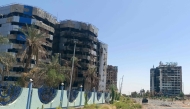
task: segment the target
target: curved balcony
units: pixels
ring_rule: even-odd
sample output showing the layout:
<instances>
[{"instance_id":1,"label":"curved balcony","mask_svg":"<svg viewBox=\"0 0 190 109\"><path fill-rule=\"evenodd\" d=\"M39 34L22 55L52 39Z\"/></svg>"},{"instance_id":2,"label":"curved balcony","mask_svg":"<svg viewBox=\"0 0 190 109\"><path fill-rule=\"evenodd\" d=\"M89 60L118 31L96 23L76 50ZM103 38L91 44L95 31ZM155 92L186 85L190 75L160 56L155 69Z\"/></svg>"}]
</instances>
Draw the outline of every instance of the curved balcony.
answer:
<instances>
[{"instance_id":1,"label":"curved balcony","mask_svg":"<svg viewBox=\"0 0 190 109\"><path fill-rule=\"evenodd\" d=\"M83 29L81 30L86 30L92 32L97 38L98 34L98 29L94 26L91 24L86 23L82 22L67 20L63 21L61 21L60 24L60 28L67 28L67 27L76 29L80 30Z\"/></svg>"},{"instance_id":2,"label":"curved balcony","mask_svg":"<svg viewBox=\"0 0 190 109\"><path fill-rule=\"evenodd\" d=\"M75 50L78 51L89 53L92 51L88 48L76 47ZM73 51L73 46L65 46L64 45L63 50L66 50Z\"/></svg>"},{"instance_id":3,"label":"curved balcony","mask_svg":"<svg viewBox=\"0 0 190 109\"><path fill-rule=\"evenodd\" d=\"M67 31L62 31L60 32L60 36L68 36L66 37L71 36L75 36L77 38L84 38L89 39L95 42L99 41L96 39L98 38L93 36L93 35L86 33L84 33L72 31L65 30Z\"/></svg>"},{"instance_id":4,"label":"curved balcony","mask_svg":"<svg viewBox=\"0 0 190 109\"><path fill-rule=\"evenodd\" d=\"M4 14L8 14L14 12L22 13L30 16L35 15L43 19L45 19L53 24L56 24L57 22L55 17L43 10L39 8L32 6L30 6L22 4L13 4L9 6L10 11L5 11L8 13L2 13Z\"/></svg>"},{"instance_id":5,"label":"curved balcony","mask_svg":"<svg viewBox=\"0 0 190 109\"><path fill-rule=\"evenodd\" d=\"M84 55L77 55L75 56L79 59L83 59L90 60L90 56ZM73 54L63 54L62 57L72 58L73 56Z\"/></svg>"}]
</instances>

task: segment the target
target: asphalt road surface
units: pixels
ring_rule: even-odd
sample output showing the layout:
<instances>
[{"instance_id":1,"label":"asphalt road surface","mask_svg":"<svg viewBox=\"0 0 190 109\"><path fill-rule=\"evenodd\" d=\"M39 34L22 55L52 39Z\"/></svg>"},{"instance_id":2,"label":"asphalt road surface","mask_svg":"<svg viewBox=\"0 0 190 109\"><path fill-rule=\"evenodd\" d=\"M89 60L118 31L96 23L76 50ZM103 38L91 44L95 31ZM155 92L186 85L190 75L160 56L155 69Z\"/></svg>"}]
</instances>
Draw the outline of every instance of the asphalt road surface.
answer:
<instances>
[{"instance_id":1,"label":"asphalt road surface","mask_svg":"<svg viewBox=\"0 0 190 109\"><path fill-rule=\"evenodd\" d=\"M174 102L170 101L165 100L167 101L159 100L148 99L148 103L144 103L142 104L142 98L134 98L137 102L141 104L143 105L143 109L190 109L190 101L188 101L186 100L183 104L183 101L172 101Z\"/></svg>"}]
</instances>

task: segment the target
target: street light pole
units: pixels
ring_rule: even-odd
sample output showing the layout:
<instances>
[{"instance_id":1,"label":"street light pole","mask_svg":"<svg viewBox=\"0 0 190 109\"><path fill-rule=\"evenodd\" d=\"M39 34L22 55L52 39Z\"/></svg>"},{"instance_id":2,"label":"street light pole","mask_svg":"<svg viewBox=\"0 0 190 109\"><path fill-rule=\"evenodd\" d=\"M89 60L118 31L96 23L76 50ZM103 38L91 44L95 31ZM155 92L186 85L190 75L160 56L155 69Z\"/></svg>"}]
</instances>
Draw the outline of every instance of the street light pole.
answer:
<instances>
[{"instance_id":1,"label":"street light pole","mask_svg":"<svg viewBox=\"0 0 190 109\"><path fill-rule=\"evenodd\" d=\"M68 109L70 96L71 88L72 78L74 66L74 62L75 54L76 42L78 41L74 40L74 50L72 62L72 68L70 77L70 81L69 92L67 103L67 109Z\"/></svg>"}]
</instances>

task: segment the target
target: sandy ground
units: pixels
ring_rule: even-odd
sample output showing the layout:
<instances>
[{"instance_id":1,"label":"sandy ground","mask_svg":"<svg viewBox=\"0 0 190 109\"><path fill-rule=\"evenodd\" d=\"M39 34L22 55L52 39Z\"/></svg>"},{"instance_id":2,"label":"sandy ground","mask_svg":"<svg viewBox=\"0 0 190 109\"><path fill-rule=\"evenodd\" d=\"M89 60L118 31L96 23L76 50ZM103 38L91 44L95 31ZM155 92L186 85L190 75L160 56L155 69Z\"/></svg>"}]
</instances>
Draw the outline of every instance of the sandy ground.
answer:
<instances>
[{"instance_id":1,"label":"sandy ground","mask_svg":"<svg viewBox=\"0 0 190 109\"><path fill-rule=\"evenodd\" d=\"M184 102L182 101L172 101L174 102L170 101L156 100L148 99L148 103L146 104L142 104L142 99L136 98L135 99L136 101L143 105L143 109L190 109L190 100L185 100Z\"/></svg>"}]
</instances>

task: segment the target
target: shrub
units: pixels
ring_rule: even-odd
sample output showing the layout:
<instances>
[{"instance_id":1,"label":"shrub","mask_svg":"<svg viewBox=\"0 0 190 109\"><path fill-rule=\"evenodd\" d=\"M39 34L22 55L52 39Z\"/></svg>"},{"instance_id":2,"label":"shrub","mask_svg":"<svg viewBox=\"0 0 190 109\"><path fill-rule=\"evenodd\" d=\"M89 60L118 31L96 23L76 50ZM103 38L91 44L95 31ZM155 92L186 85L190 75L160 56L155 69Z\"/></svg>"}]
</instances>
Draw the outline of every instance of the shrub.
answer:
<instances>
[{"instance_id":1,"label":"shrub","mask_svg":"<svg viewBox=\"0 0 190 109\"><path fill-rule=\"evenodd\" d=\"M114 102L114 104L112 105L116 106L116 109L138 109L142 108L141 104L136 103L136 101L127 97L122 96L121 95L120 100L119 102Z\"/></svg>"},{"instance_id":2,"label":"shrub","mask_svg":"<svg viewBox=\"0 0 190 109\"><path fill-rule=\"evenodd\" d=\"M70 107L67 109L76 109L74 107ZM60 109L62 109L61 107Z\"/></svg>"},{"instance_id":3,"label":"shrub","mask_svg":"<svg viewBox=\"0 0 190 109\"><path fill-rule=\"evenodd\" d=\"M138 109L142 108L142 105L138 104L134 104L134 108Z\"/></svg>"},{"instance_id":4,"label":"shrub","mask_svg":"<svg viewBox=\"0 0 190 109\"><path fill-rule=\"evenodd\" d=\"M114 105L115 105L117 109L129 109L130 107L131 106L127 103L123 102L115 102Z\"/></svg>"},{"instance_id":5,"label":"shrub","mask_svg":"<svg viewBox=\"0 0 190 109\"><path fill-rule=\"evenodd\" d=\"M60 107L56 107L56 109L63 109Z\"/></svg>"},{"instance_id":6,"label":"shrub","mask_svg":"<svg viewBox=\"0 0 190 109\"><path fill-rule=\"evenodd\" d=\"M87 98L88 100L87 95L85 92L84 96L85 100L85 103L83 104L88 105L88 101Z\"/></svg>"},{"instance_id":7,"label":"shrub","mask_svg":"<svg viewBox=\"0 0 190 109\"><path fill-rule=\"evenodd\" d=\"M112 108L108 105L101 105L99 109L109 109Z\"/></svg>"}]
</instances>

